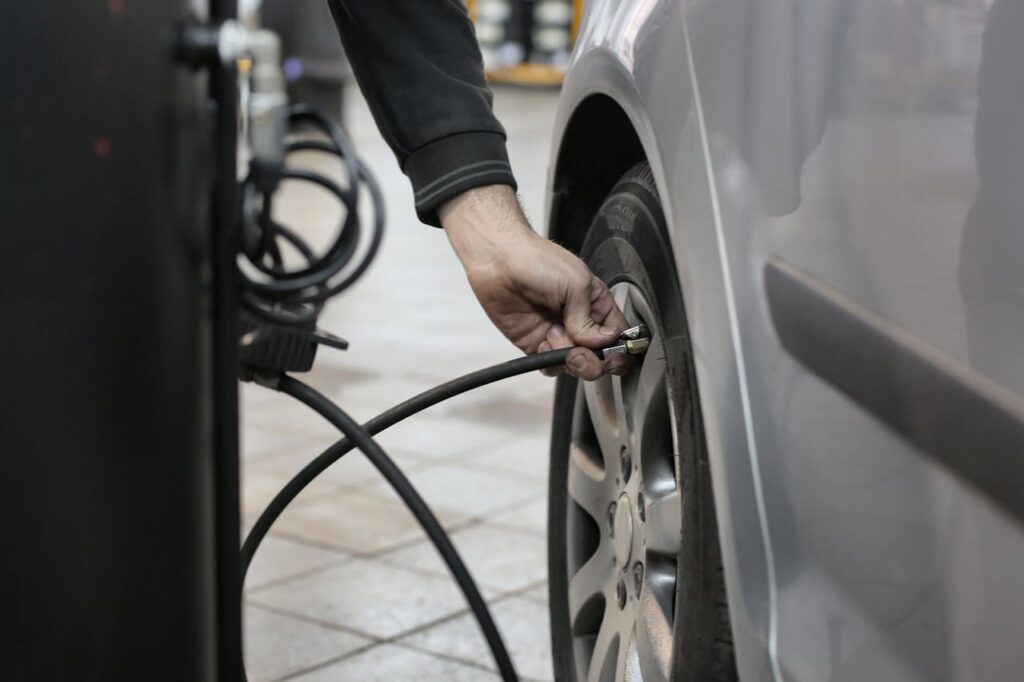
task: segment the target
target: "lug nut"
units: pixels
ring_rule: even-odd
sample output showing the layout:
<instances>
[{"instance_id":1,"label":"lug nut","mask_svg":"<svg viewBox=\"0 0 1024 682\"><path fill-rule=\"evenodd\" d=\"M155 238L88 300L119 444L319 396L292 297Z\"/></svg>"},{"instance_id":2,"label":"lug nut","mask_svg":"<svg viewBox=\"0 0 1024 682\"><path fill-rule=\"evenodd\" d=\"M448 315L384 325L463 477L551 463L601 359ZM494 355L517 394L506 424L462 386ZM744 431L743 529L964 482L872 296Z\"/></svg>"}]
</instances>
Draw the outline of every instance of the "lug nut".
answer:
<instances>
[{"instance_id":1,"label":"lug nut","mask_svg":"<svg viewBox=\"0 0 1024 682\"><path fill-rule=\"evenodd\" d=\"M624 609L627 597L626 587L623 581L621 579L617 585L617 590L618 604L620 609Z\"/></svg>"},{"instance_id":2,"label":"lug nut","mask_svg":"<svg viewBox=\"0 0 1024 682\"><path fill-rule=\"evenodd\" d=\"M637 509L639 518L641 522L645 521L645 500L644 495L642 491L638 491L637 498Z\"/></svg>"},{"instance_id":3,"label":"lug nut","mask_svg":"<svg viewBox=\"0 0 1024 682\"><path fill-rule=\"evenodd\" d=\"M608 531L610 537L614 537L614 533L616 510L616 502L613 501L609 506L608 515Z\"/></svg>"},{"instance_id":4,"label":"lug nut","mask_svg":"<svg viewBox=\"0 0 1024 682\"><path fill-rule=\"evenodd\" d=\"M643 584L644 568L642 564L638 562L635 564L633 572L635 594L639 599Z\"/></svg>"},{"instance_id":5,"label":"lug nut","mask_svg":"<svg viewBox=\"0 0 1024 682\"><path fill-rule=\"evenodd\" d=\"M628 450L626 447L622 447L620 454L621 458L621 466L623 478L623 483L628 483L630 477L632 472L632 461Z\"/></svg>"}]
</instances>

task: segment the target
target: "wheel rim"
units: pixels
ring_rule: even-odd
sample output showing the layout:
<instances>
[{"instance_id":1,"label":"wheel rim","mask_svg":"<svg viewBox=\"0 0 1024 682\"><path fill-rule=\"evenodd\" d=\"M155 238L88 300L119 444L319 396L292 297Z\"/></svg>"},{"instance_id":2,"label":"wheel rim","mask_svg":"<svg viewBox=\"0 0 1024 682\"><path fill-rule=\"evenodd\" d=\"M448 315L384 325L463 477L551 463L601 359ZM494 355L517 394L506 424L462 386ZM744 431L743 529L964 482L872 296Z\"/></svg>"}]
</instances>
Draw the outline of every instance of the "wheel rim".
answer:
<instances>
[{"instance_id":1,"label":"wheel rim","mask_svg":"<svg viewBox=\"0 0 1024 682\"><path fill-rule=\"evenodd\" d=\"M675 595L677 587L676 565L682 531L678 467L678 446L675 436L676 417L668 386L661 328L638 287L624 281L611 288L616 300L631 324L646 323L652 334L650 349L627 377L607 376L596 382L579 384L575 403L568 467L567 551L569 620L578 679L589 682L668 681L672 655Z\"/></svg>"}]
</instances>

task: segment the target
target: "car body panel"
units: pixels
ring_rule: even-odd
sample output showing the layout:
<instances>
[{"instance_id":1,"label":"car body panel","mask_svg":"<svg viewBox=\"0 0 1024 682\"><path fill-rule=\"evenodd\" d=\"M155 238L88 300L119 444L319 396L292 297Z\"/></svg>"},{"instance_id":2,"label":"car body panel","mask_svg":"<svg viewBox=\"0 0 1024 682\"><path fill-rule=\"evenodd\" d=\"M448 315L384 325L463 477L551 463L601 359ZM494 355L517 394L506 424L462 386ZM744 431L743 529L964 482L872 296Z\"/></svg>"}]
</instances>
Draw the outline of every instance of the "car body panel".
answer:
<instances>
[{"instance_id":1,"label":"car body panel","mask_svg":"<svg viewBox=\"0 0 1024 682\"><path fill-rule=\"evenodd\" d=\"M589 7L565 88L557 126L556 151L579 103L596 94L613 98L626 112L651 164L665 206L690 327L710 453L739 668L743 680L1012 680L1024 666L1016 634L1024 630L1024 535L1020 521L995 504L984 488L969 482L783 348L765 293L765 265L779 261L890 325L928 355L1003 396L1016 409L1024 404L1024 267L1024 33L1024 4L1014 0L700 0L593 1ZM1020 465L1009 461L1007 475L1020 475ZM917 401L922 420L929 417L928 404Z\"/></svg>"}]
</instances>

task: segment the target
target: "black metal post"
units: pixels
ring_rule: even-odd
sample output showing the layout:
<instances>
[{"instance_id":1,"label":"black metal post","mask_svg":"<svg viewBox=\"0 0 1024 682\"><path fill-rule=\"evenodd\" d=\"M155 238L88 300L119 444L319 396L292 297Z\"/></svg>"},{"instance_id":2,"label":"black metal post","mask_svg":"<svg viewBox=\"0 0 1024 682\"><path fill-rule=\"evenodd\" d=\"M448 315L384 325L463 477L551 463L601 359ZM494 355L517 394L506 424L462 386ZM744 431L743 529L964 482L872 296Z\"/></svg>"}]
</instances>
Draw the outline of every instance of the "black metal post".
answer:
<instances>
[{"instance_id":1,"label":"black metal post","mask_svg":"<svg viewBox=\"0 0 1024 682\"><path fill-rule=\"evenodd\" d=\"M235 272L238 249L239 201L237 179L237 71L233 64L211 70L210 96L216 107L214 127L215 181L212 205L214 226L210 233L211 240L213 315L213 399L216 560L218 667L218 681L237 682L242 679L243 649L242 639L240 537L238 358L238 317ZM237 16L236 0L211 0L211 24L218 25Z\"/></svg>"},{"instance_id":2,"label":"black metal post","mask_svg":"<svg viewBox=\"0 0 1024 682\"><path fill-rule=\"evenodd\" d=\"M5 633L0 640L5 680L146 681L188 682L239 679L237 411L229 257L234 208L233 185L224 175L210 206L210 132L206 78L174 64L175 29L198 3L180 0L153 3L38 0L7 5L0 54L5 92L0 101L0 128L4 165L0 180L0 449L0 511L5 539L0 565ZM216 116L219 134L234 126L234 98L224 98ZM221 135L216 153L222 172L233 155L234 137ZM209 85L218 92L233 83L230 73L219 73ZM212 18L228 17L233 2L217 2ZM221 228L211 240L211 215Z\"/></svg>"}]
</instances>

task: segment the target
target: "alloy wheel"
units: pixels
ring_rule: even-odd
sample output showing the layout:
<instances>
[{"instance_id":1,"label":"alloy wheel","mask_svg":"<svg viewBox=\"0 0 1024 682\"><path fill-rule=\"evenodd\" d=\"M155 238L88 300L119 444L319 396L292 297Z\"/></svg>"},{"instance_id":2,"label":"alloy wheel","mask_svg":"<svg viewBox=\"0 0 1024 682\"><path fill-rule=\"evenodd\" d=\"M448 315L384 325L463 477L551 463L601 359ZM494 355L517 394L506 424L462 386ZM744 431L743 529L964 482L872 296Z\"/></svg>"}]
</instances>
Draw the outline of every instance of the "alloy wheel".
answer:
<instances>
[{"instance_id":1,"label":"alloy wheel","mask_svg":"<svg viewBox=\"0 0 1024 682\"><path fill-rule=\"evenodd\" d=\"M626 377L608 376L591 383L579 382L575 403L568 467L567 551L569 617L577 675L587 682L668 681L672 662L674 611L682 525L676 416L668 382L661 329L639 287L623 281L611 289L630 324L645 323L652 334L650 348Z\"/></svg>"}]
</instances>

